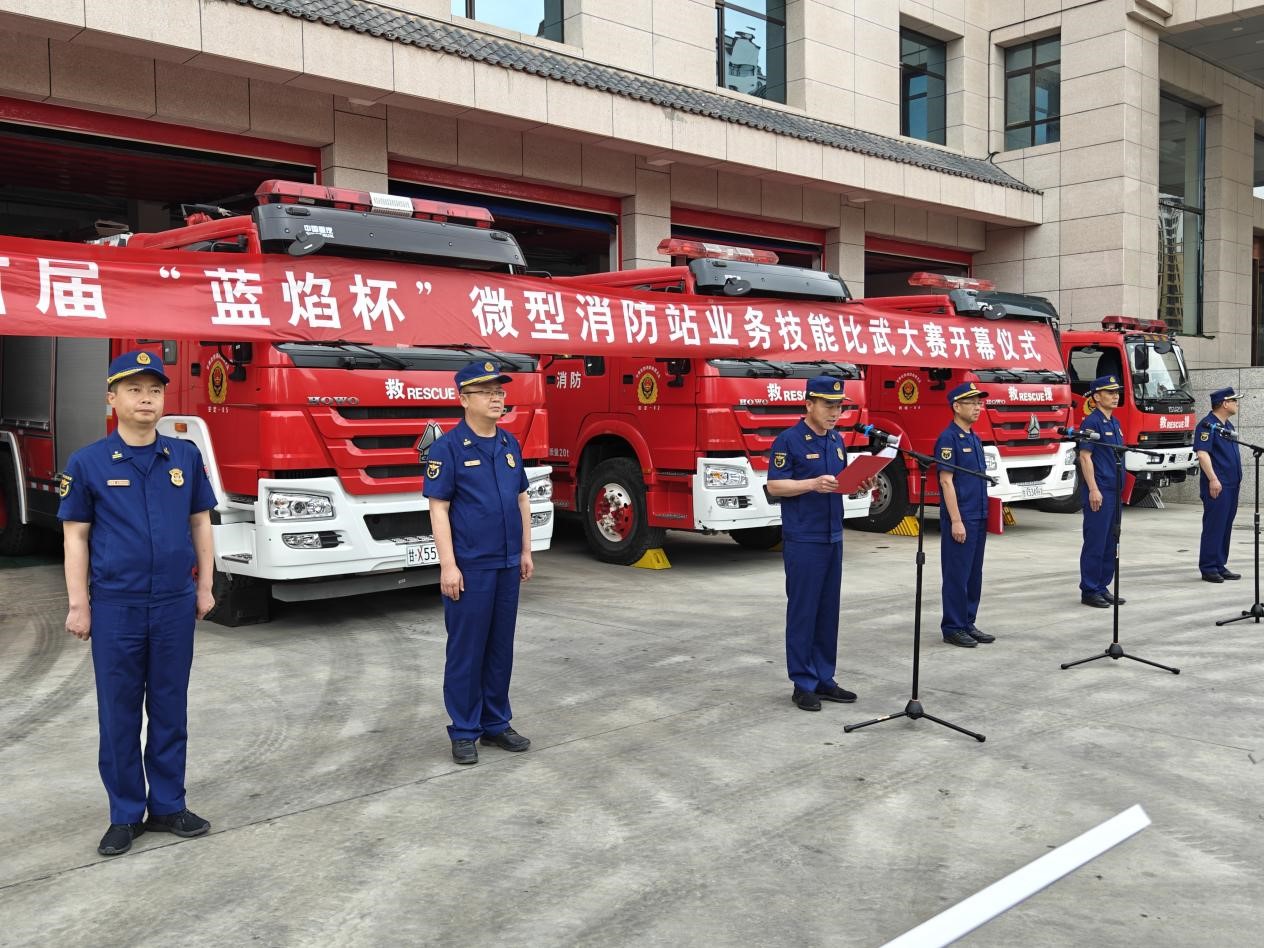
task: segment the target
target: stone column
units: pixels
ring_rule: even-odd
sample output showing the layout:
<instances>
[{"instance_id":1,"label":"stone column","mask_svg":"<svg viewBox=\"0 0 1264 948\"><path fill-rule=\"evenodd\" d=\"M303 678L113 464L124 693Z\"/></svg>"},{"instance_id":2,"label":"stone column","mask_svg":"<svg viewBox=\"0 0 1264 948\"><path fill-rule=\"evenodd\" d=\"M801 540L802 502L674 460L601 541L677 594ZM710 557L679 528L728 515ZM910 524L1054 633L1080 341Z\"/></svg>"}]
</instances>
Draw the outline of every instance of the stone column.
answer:
<instances>
[{"instance_id":1,"label":"stone column","mask_svg":"<svg viewBox=\"0 0 1264 948\"><path fill-rule=\"evenodd\" d=\"M646 165L643 159L637 158L635 193L623 199L622 214L623 233L622 244L622 269L664 266L668 262L656 249L662 239L670 236L671 221L670 174L666 167L660 169Z\"/></svg>"},{"instance_id":2,"label":"stone column","mask_svg":"<svg viewBox=\"0 0 1264 948\"><path fill-rule=\"evenodd\" d=\"M382 106L354 106L344 99L336 99L334 114L334 137L332 142L321 149L322 181L325 185L383 192L388 191L387 156L387 131L386 108Z\"/></svg>"}]
</instances>

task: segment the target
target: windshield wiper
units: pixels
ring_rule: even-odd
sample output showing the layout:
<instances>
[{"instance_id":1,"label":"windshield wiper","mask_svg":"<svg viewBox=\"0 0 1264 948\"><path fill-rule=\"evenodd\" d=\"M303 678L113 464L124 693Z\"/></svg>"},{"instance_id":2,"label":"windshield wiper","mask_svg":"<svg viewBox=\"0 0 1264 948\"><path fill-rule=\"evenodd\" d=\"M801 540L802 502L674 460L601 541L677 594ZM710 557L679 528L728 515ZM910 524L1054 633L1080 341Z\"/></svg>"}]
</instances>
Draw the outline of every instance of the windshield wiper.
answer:
<instances>
[{"instance_id":1,"label":"windshield wiper","mask_svg":"<svg viewBox=\"0 0 1264 948\"><path fill-rule=\"evenodd\" d=\"M748 363L758 363L765 366L780 378L787 378L790 374L788 370L782 367L776 365L766 360L755 358L741 358L733 361ZM755 378L759 377L757 373L752 369L748 369L748 377Z\"/></svg>"},{"instance_id":2,"label":"windshield wiper","mask_svg":"<svg viewBox=\"0 0 1264 948\"><path fill-rule=\"evenodd\" d=\"M343 342L331 343L339 348L359 350L379 360L379 366L384 364L397 370L406 370L409 365L396 357L362 345Z\"/></svg>"}]
</instances>

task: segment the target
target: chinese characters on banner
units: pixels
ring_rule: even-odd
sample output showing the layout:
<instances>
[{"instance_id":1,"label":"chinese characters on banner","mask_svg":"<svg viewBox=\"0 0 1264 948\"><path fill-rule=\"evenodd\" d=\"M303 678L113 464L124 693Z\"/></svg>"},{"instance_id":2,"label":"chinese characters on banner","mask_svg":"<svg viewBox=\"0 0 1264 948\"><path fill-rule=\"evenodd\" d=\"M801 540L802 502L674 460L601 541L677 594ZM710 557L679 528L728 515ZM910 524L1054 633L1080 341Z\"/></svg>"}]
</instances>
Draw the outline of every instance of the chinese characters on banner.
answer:
<instances>
[{"instance_id":1,"label":"chinese characters on banner","mask_svg":"<svg viewBox=\"0 0 1264 948\"><path fill-rule=\"evenodd\" d=\"M837 360L857 363L957 367L1062 367L1055 340L1046 324L884 310L879 302L840 304L762 300L723 301L632 291L605 293L560 288L546 279L345 258L176 252L80 245L0 237L0 334L117 337L153 336L248 341L345 341L382 345L466 345L532 353L776 358L798 361Z\"/></svg>"}]
</instances>

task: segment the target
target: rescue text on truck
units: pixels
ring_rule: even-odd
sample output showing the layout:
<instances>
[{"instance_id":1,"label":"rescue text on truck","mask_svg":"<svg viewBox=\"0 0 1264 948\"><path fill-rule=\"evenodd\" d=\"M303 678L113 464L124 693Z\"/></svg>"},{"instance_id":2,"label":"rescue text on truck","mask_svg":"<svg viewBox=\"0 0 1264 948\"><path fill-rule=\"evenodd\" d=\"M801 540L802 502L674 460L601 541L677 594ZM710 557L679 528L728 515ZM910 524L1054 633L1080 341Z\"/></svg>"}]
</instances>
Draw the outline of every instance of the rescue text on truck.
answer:
<instances>
[{"instance_id":1,"label":"rescue text on truck","mask_svg":"<svg viewBox=\"0 0 1264 948\"><path fill-rule=\"evenodd\" d=\"M548 548L552 527L545 410L535 358L492 350L326 341L221 341L162 339L164 302L199 292L180 275L199 266L192 254L241 262L214 270L245 277L274 260L333 258L378 262L377 280L355 281L383 300L385 284L408 286L446 266L512 275L525 265L520 250L483 209L272 180L258 188L259 205L246 217L202 206L189 215L189 227L130 237L117 255L158 250L169 279L143 302L155 326L150 338L94 339L4 336L0 355L4 394L0 411L0 447L6 478L0 493L15 500L20 523L0 522L6 549L31 526L55 525L56 495L47 491L71 451L106 432L99 381L112 353L139 346L151 350L172 378L161 433L195 441L203 453L219 503L213 514L216 552L216 621L232 625L267 619L270 599L310 599L438 582L437 559L421 484L428 445L460 419L452 373L473 359L485 359L515 379L501 424L521 441L530 487L533 550ZM339 302L315 265L285 287L286 311L314 326L338 326ZM214 295L248 316L259 291L229 292L233 283L223 278ZM30 404L32 392L46 394L42 405Z\"/></svg>"}]
</instances>

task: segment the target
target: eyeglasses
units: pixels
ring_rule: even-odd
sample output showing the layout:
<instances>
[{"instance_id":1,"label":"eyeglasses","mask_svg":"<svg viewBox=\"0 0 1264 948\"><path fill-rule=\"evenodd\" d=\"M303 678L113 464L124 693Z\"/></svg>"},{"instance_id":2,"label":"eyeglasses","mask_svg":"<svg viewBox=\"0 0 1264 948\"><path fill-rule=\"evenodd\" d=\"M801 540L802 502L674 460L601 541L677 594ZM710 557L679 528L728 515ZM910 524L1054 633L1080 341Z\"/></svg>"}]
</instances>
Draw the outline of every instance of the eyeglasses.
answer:
<instances>
[{"instance_id":1,"label":"eyeglasses","mask_svg":"<svg viewBox=\"0 0 1264 948\"><path fill-rule=\"evenodd\" d=\"M497 390L462 390L461 394L466 395L476 395L485 396L494 399L504 399L507 393L502 389Z\"/></svg>"}]
</instances>

